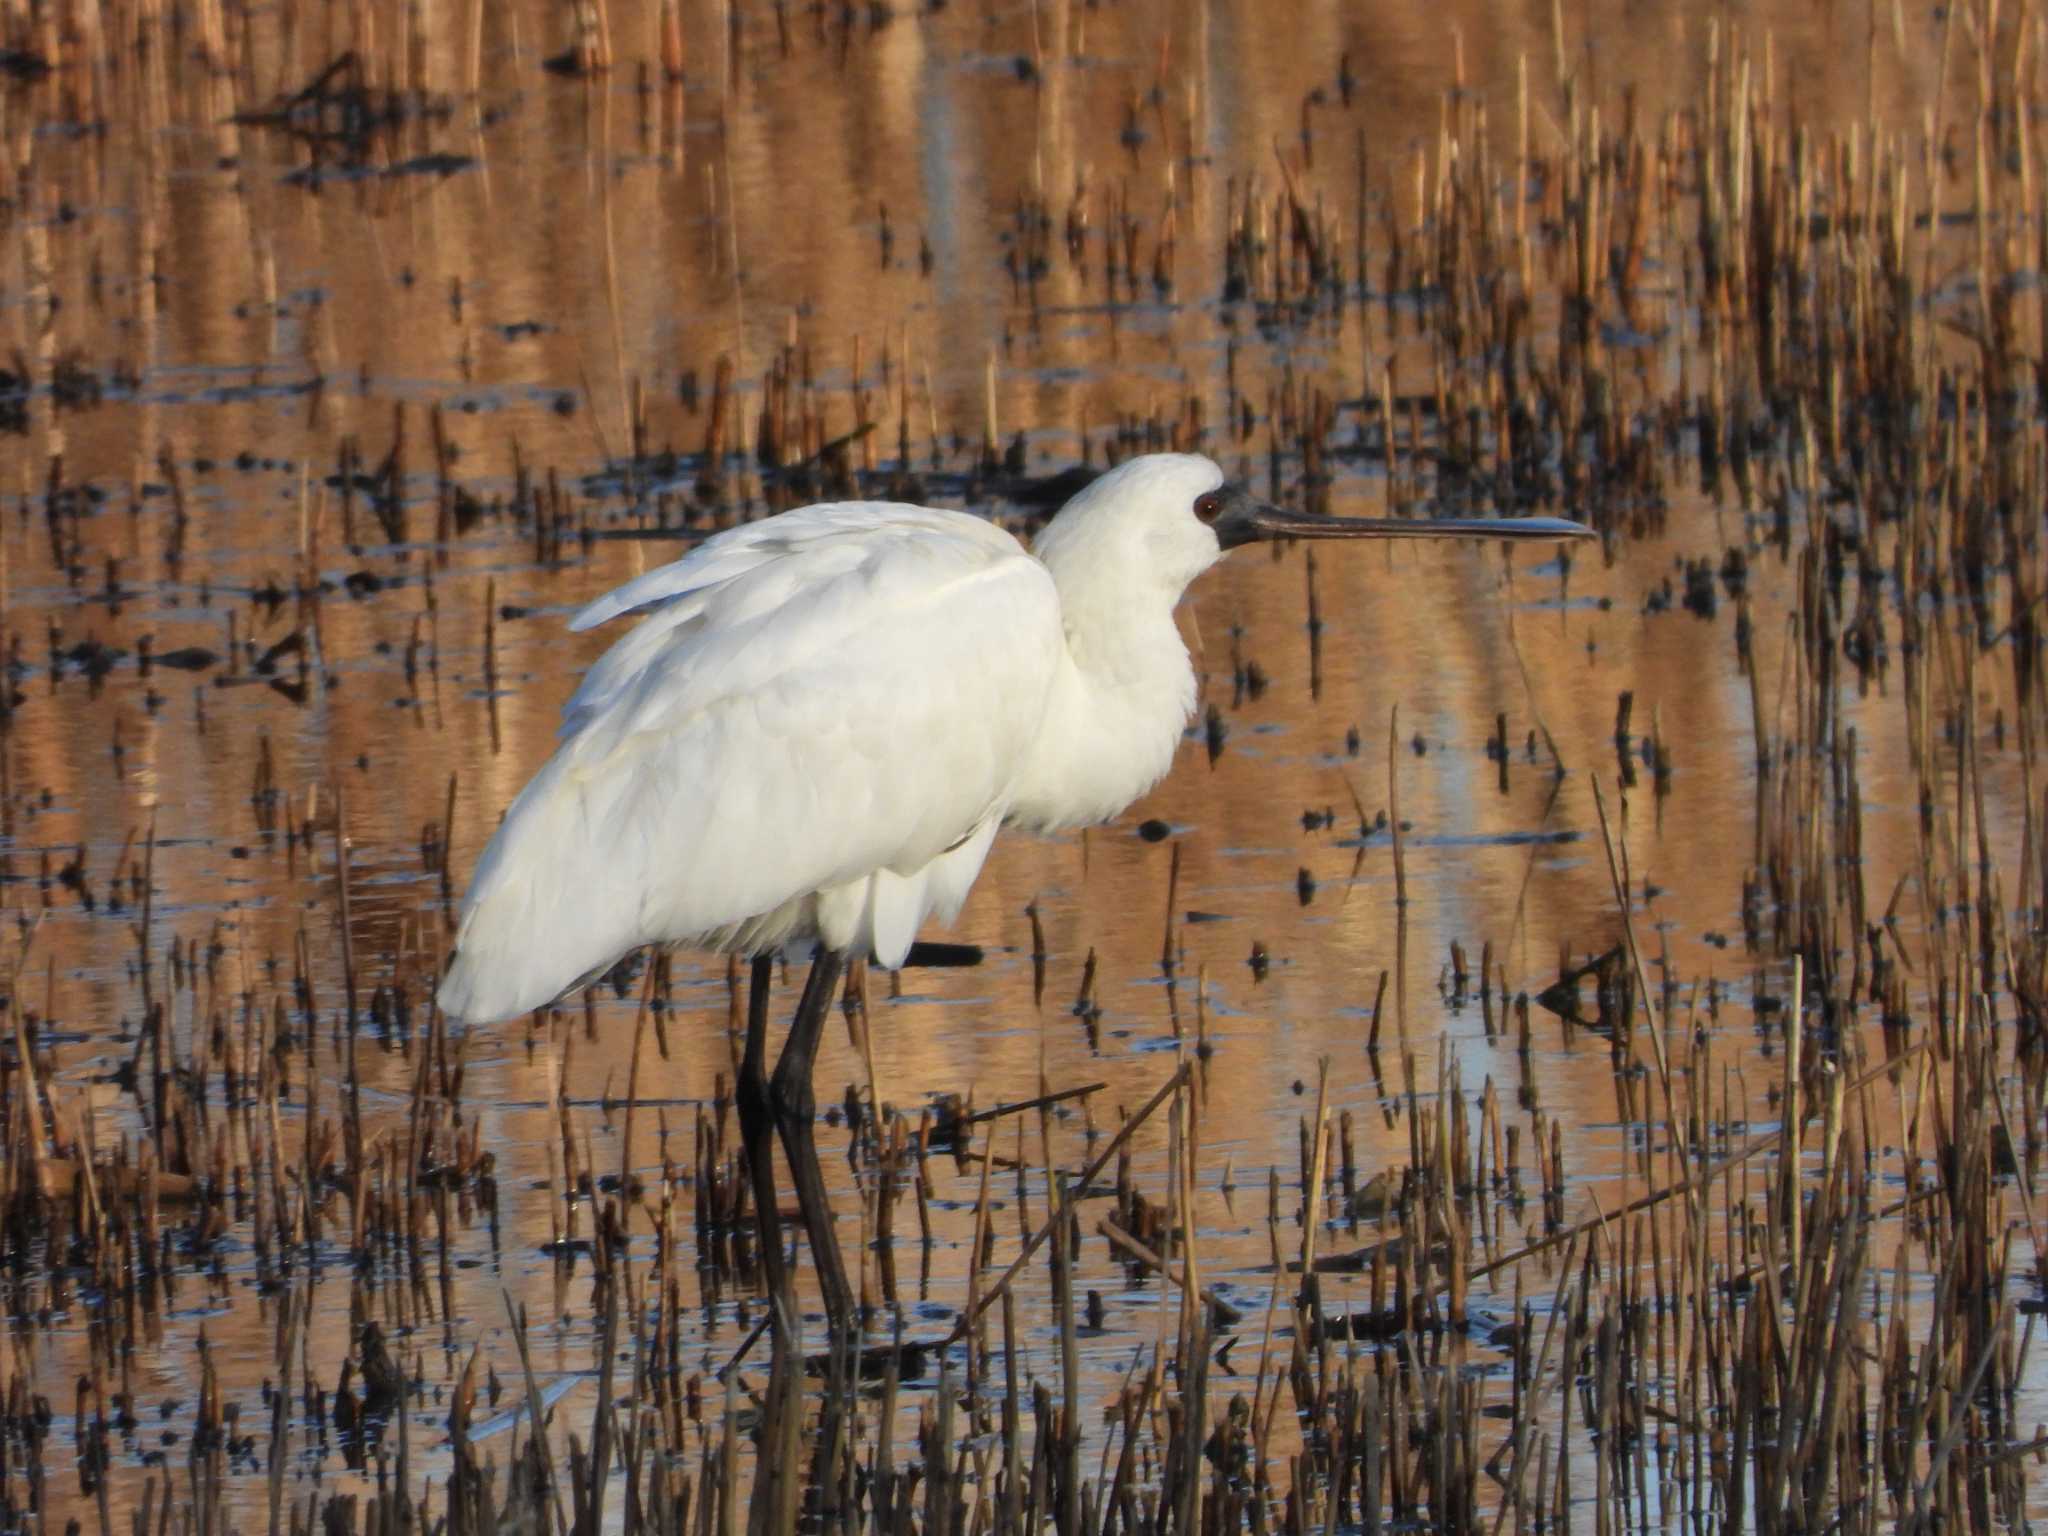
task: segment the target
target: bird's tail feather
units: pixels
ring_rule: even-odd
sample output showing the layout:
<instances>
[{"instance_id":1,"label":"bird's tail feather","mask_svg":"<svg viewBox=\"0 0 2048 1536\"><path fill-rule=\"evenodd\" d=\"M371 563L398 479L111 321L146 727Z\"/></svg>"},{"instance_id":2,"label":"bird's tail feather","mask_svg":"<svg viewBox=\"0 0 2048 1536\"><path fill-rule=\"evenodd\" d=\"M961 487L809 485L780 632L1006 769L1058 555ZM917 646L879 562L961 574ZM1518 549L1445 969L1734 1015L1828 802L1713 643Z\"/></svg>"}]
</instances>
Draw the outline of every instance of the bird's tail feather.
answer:
<instances>
[{"instance_id":1,"label":"bird's tail feather","mask_svg":"<svg viewBox=\"0 0 2048 1536\"><path fill-rule=\"evenodd\" d=\"M929 865L903 877L885 869L875 871L868 880L867 934L875 961L888 970L902 967L925 913L926 889Z\"/></svg>"},{"instance_id":2,"label":"bird's tail feather","mask_svg":"<svg viewBox=\"0 0 2048 1536\"><path fill-rule=\"evenodd\" d=\"M539 1008L609 968L620 956L619 935L632 926L631 915L611 910L621 899L618 885L585 868L590 855L577 795L557 793L551 780L563 771L559 756L542 770L515 801L479 861L461 914L455 955L436 996L443 1013L467 1023L497 1022Z\"/></svg>"}]
</instances>

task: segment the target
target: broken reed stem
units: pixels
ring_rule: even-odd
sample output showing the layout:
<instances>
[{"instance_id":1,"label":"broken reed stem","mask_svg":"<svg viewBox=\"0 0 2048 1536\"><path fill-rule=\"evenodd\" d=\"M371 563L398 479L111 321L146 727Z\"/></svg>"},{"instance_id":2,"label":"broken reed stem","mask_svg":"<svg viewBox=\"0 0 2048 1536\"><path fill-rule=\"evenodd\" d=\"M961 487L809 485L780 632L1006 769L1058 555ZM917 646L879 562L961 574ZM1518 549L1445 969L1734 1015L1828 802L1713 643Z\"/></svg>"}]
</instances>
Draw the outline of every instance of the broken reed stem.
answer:
<instances>
[{"instance_id":1,"label":"broken reed stem","mask_svg":"<svg viewBox=\"0 0 2048 1536\"><path fill-rule=\"evenodd\" d=\"M1110 1244L1144 1267L1163 1276L1177 1289L1186 1293L1188 1280L1169 1264L1165 1258L1105 1216L1097 1221L1096 1231ZM1195 1294L1217 1320L1227 1324L1242 1320L1241 1312L1207 1285L1198 1285Z\"/></svg>"},{"instance_id":2,"label":"broken reed stem","mask_svg":"<svg viewBox=\"0 0 2048 1536\"><path fill-rule=\"evenodd\" d=\"M1467 1281L1477 1280L1556 1247L1560 1243L1617 1220L1654 1207L1675 1196L1706 1189L1732 1169L1785 1142L1783 1125L1716 1161L1691 1178L1633 1199L1611 1215L1602 1213L1465 1272ZM1866 1071L1848 1085L1847 1093L1853 1093L1895 1070L1927 1048L1929 1041L1924 1039L1903 1049L1898 1055Z\"/></svg>"},{"instance_id":3,"label":"broken reed stem","mask_svg":"<svg viewBox=\"0 0 2048 1536\"><path fill-rule=\"evenodd\" d=\"M531 1424L532 1443L536 1446L552 1504L556 1536L567 1536L568 1529L559 1482L556 1477L550 1450L542 1397L533 1368L528 1344L526 1320L523 1312L515 1305L509 1290L500 1290L521 1364L527 1395L527 1403Z\"/></svg>"},{"instance_id":4,"label":"broken reed stem","mask_svg":"<svg viewBox=\"0 0 2048 1536\"><path fill-rule=\"evenodd\" d=\"M1076 1197L1085 1192L1136 1130L1189 1079L1193 1064L1184 1062L1134 1115L1129 1117L1073 1184ZM1014 1260L993 1285L978 1298L971 1310L965 1310L942 1347L959 1342L987 1308L1007 1291L1033 1253L1042 1245L1063 1213L1056 1208L1025 1243Z\"/></svg>"},{"instance_id":5,"label":"broken reed stem","mask_svg":"<svg viewBox=\"0 0 2048 1536\"><path fill-rule=\"evenodd\" d=\"M1631 902L1618 859L1598 776L1594 774L1592 781L1595 802L1612 887L1623 923L1625 937L1634 972L1637 992L1648 1017L1648 1028L1663 1095L1667 1122L1682 1151L1684 1146L1683 1118L1678 1115L1672 1092L1670 1068L1665 1049L1662 1024L1649 987L1634 929Z\"/></svg>"}]
</instances>

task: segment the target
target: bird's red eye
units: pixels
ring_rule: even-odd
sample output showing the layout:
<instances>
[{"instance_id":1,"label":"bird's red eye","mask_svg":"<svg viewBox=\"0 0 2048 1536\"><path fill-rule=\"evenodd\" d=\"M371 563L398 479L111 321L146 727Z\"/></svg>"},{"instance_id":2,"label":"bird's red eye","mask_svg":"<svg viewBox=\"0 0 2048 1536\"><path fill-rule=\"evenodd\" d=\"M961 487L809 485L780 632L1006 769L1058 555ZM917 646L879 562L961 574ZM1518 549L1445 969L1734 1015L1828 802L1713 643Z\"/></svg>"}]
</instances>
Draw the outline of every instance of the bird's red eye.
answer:
<instances>
[{"instance_id":1,"label":"bird's red eye","mask_svg":"<svg viewBox=\"0 0 2048 1536\"><path fill-rule=\"evenodd\" d=\"M1220 492L1212 491L1199 496L1193 504L1193 510L1198 519L1206 524L1211 524L1221 515L1225 507L1225 499Z\"/></svg>"}]
</instances>

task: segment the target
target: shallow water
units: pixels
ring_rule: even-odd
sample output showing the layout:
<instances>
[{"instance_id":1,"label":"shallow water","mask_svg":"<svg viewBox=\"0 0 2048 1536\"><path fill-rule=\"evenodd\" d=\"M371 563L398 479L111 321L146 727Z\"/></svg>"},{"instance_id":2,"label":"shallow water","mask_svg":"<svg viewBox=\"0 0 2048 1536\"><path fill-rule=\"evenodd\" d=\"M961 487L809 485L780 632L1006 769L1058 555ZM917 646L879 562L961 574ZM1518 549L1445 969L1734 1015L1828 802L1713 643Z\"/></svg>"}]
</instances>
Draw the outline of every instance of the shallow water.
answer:
<instances>
[{"instance_id":1,"label":"shallow water","mask_svg":"<svg viewBox=\"0 0 2048 1536\"><path fill-rule=\"evenodd\" d=\"M866 390L874 466L893 468L902 429L938 499L961 499L991 415L998 448L1022 432L1033 475L1100 454L1120 416L1175 418L1186 395L1204 402L1210 452L1266 487L1268 434L1233 429L1235 395L1262 419L1289 373L1354 401L1392 359L1420 391L1413 310L1375 303L1296 327L1224 301L1223 223L1243 177L1273 194L1278 143L1333 206L1353 206L1361 145L1374 157L1370 219L1412 220L1414 182L1383 167L1430 153L1454 70L1505 125L1526 55L1538 132L1559 111L1547 10L1315 5L1283 26L1250 1L1213 7L954 6L876 26L836 11L775 13L687 8L685 82L648 84L652 8L615 7L610 78L561 80L538 67L564 43L554 6L491 8L470 95L466 9L434 10L414 78L452 105L380 138L368 165L229 118L305 81L350 39L252 16L239 79L159 50L69 101L62 83L2 87L16 203L0 234L0 345L37 365L22 432L1 436L5 624L21 698L0 745L6 886L24 957L16 986L101 1146L141 1132L140 1102L108 1078L138 1051L140 875L152 827L149 985L183 1044L291 992L299 943L309 961L324 1114L334 1113L346 988L332 813L341 804L357 994L402 982L419 1028L450 912L421 841L450 805L455 893L507 801L546 756L559 707L610 634L568 635L569 612L680 548L642 530L688 493L687 469L663 509L592 482L631 449L699 451L719 356L733 359L750 436L763 367L791 344L827 437L852 428ZM947 1093L985 1107L1100 1082L1053 1117L1052 1154L1070 1168L1201 1039L1199 1237L1204 1273L1255 1316L1270 1291L1266 1170L1298 1200L1300 1128L1327 1058L1331 1111L1353 1115L1360 1178L1408 1157L1402 1038L1430 1095L1444 1063L1562 1120L1576 1217L1631 1191L1611 1041L1536 1010L1529 1057L1447 978L1453 942L1527 994L1622 936L1591 785L1600 779L1625 854L1645 962L1683 1019L1707 1015L1738 1113L1767 1117L1768 1049L1790 961L1745 942L1743 896L1761 847L1752 702L1727 593L1710 619L1667 599L1678 562L1747 542L1764 709L1784 711L1785 621L1797 572L1735 505L1674 481L1659 534L1558 553L1473 546L1245 551L1197 586L1184 625L1226 739L1212 762L1199 716L1168 781L1111 826L1063 839L1004 838L950 937L986 948L981 967L869 978L875 1100L910 1116ZM725 962L679 955L665 1046L644 1060L633 1145L620 1146L635 997L464 1035L465 1102L498 1160L499 1216L453 1233L452 1314L407 1319L430 1388L452 1382L474 1341L513 1379L501 1287L534 1306L536 1370L552 1380L590 1371L588 1270L556 1267L561 1091L596 1169L681 1162L734 1057ZM190 1399L200 1338L253 1425L277 1329L242 1226L230 1223L129 1370L139 1405ZM1775 68L1818 84L1805 111L1915 122L1934 85L1924 50L1865 52L1863 21L1768 7ZM1869 899L1878 911L1920 857L1903 702L1876 684L1855 701ZM1562 13L1606 91L1634 81L1646 120L1681 98L1710 46L1704 26L1604 4ZM911 1335L941 1335L964 1298L980 1167L937 1159L927 1285L907 1212L896 1216ZM551 475L574 508L559 560L536 561L533 531L496 512L443 539L430 412L438 406L452 484L487 507ZM1084 1280L1108 1302L1085 1387L1101 1398L1158 1326L1159 1295L1089 1241ZM1994 850L2024 858L2018 753L1991 730L2013 695L2009 664L1987 657L1977 675L1985 820ZM366 1136L402 1139L417 1065L401 1034L368 1027L357 1042ZM347 1199L333 1201L308 1365L331 1382L348 1347ZM83 1307L17 1331L14 1364L59 1400L90 1360ZM1056 227L1035 284L1007 270L1035 187L1057 222L1077 202L1092 221L1076 263ZM372 475L403 433L403 492L390 527L334 480L345 440ZM754 1302L708 1294L689 1354L707 1372L728 1359ZM1642 376L1672 372L1690 317L1673 294L1644 306ZM1365 457L1337 464L1331 511L1379 514L1401 492ZM1617 792L1616 706L1633 692L1632 759L1654 726L1672 766ZM1142 279L1110 289L1103 234L1118 203L1142 226ZM869 1070L835 1022L817 1081L825 1105ZM850 1250L861 1209L836 1123L821 1132ZM40 383L54 359L74 357L100 398L69 406ZM1405 926L1387 832L1360 833L1396 794L1404 828ZM116 1456L120 1500L132 1499L155 1441L155 1422ZM212 653L197 671L137 662L142 640ZM1171 285L1152 280L1158 229L1175 205ZM1141 1134L1140 1176L1160 1183L1165 1130ZM301 1455L293 1479L344 1475L333 1449ZM1019 1294L1034 1345L1049 1328L1043 1286ZM1017 1116L984 1143L1008 1155L1037 1124ZM1032 909L1045 935L1044 998L1034 1002ZM1017 1181L999 1175L995 1210L1012 1237ZM1382 1053L1363 1048L1384 973ZM254 1519L268 1493L255 1471L237 1497ZM1096 1019L1074 1009L1092 953ZM196 946L197 969L173 976L171 946ZM53 483L87 495L53 514Z\"/></svg>"}]
</instances>

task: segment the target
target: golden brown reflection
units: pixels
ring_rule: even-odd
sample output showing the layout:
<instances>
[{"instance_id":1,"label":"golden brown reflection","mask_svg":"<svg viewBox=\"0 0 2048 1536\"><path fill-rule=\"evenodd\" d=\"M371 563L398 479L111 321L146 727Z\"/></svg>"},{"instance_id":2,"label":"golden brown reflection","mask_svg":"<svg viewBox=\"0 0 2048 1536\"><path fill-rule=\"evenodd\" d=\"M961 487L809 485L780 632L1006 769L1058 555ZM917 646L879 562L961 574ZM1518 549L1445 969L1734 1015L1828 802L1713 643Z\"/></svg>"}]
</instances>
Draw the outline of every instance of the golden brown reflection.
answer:
<instances>
[{"instance_id":1,"label":"golden brown reflection","mask_svg":"<svg viewBox=\"0 0 2048 1536\"><path fill-rule=\"evenodd\" d=\"M834 8L685 5L686 78L662 83L658 5L613 4L608 77L566 81L539 67L571 40L560 6L429 7L415 47L374 7L237 13L216 72L159 44L76 79L1 88L0 347L38 380L21 433L1 437L5 624L23 696L0 743L9 897L26 959L17 985L102 1149L146 1131L138 1098L109 1086L159 999L181 1058L216 1025L313 1006L306 1057L331 1117L344 1064L336 803L343 807L359 1004L398 988L418 1030L447 939L443 879L423 853L448 823L455 894L505 804L549 751L560 704L610 636L565 633L575 606L678 550L596 475L630 455L702 450L720 358L736 372L725 446L758 448L767 370L787 358L807 417L791 460L868 420L867 466L894 467L901 442L941 497L1020 433L1034 474L1102 453L1119 425L1184 429L1194 400L1208 452L1265 486L1273 415L1310 383L1376 432L1379 391L1432 392L1416 309L1377 301L1288 326L1224 303L1226 231L1249 187L1270 208L1287 172L1376 263L1420 218L1458 104L1483 107L1496 156L1510 166L1524 70L1535 142L1554 152L1572 130L1560 69L1592 100L1677 132L1706 67L1738 51L1723 13L1650 16L1622 3L1546 6L1235 3L1111 8L1056 1L847 20ZM1070 1165L1202 1039L1203 1263L1250 1308L1267 1298L1266 1170L1298 1200L1299 1128L1325 1057L1365 1175L1409 1157L1403 1093L1434 1094L1445 1066L1563 1122L1575 1192L1624 1199L1643 1089L1626 1102L1610 1040L1536 1012L1523 1059L1505 998L1489 1035L1475 985L1483 952L1509 993L1533 993L1622 934L1590 786L1605 786L1652 982L1732 1070L1737 1115L1767 1115L1752 1002L1783 997L1787 956L1744 935L1773 784L1758 784L1754 719L1778 731L1804 695L1787 637L1799 559L1761 541L1734 503L1673 482L1660 532L1576 555L1465 547L1257 551L1208 578L1188 614L1224 746L1211 763L1199 718L1168 781L1115 825L1072 839L1002 841L954 934L989 951L981 968L869 978L875 1094L910 1118L945 1093L988 1106L1098 1081L1103 1092L1055 1118L1053 1154ZM508 1378L501 1286L532 1305L542 1374L590 1367L586 1276L541 1257L563 1221L560 1093L597 1169L690 1162L692 1123L733 1071L725 962L678 956L665 1046L646 1062L633 1146L619 1146L636 999L472 1033L461 1045L467 1106L498 1163L502 1225L463 1228L450 1315L396 1313L430 1382L446 1384L479 1338ZM1904 46L1840 7L1749 12L1740 53L1818 133L1855 123L1916 135L1939 84L1923 17ZM256 1409L277 1322L235 1229L131 1368L139 1403L189 1396L203 1332L230 1398ZM292 92L348 47L447 102L382 138L362 165L234 118ZM1867 899L1879 914L1922 857L1906 703L1887 683L1843 706L1859 734ZM964 1296L978 1167L941 1164L930 1277L910 1330L939 1333ZM1732 601L1702 619L1669 599L1675 565L1746 543L1760 704L1738 663ZM1647 345L1613 363L1645 399L1697 362L1684 270L1642 300ZM357 1040L366 1135L399 1144L419 1062L374 1027ZM1089 1282L1111 1294L1111 1330L1088 1348L1096 1388L1153 1332L1156 1295L1091 1248ZM331 1382L347 1349L347 1192L336 1192L309 1369ZM2024 863L2025 779L1985 732L1979 814L1998 856ZM90 1361L76 1301L15 1353L52 1396ZM1377 512L1408 498L1365 452L1336 464L1332 509ZM504 503L529 482L569 519L560 559L545 561ZM743 1333L731 1292L707 1297L691 1361L715 1370ZM2016 709L2010 658L1987 652L1972 677L1979 723ZM827 1104L869 1067L835 1024L818 1083ZM201 671L136 666L142 642L214 653ZM97 381L98 402L71 406L43 386L65 364ZM1362 832L1399 794L1406 925L1387 831ZM1617 791L1616 711L1629 692L1634 789ZM441 539L441 474L482 517ZM860 1192L827 1149L852 1246ZM1031 908L1043 926L1047 981L1034 1004ZM388 464L402 493L380 519L369 484ZM1672 766L1664 787L1638 752L1654 731ZM1455 942L1476 974L1462 994L1447 979ZM145 1475L131 1454L116 1479L126 1505ZM1909 942L1929 920L1911 897L1898 908ZM681 517L690 473L655 487ZM749 471L736 486L759 513L769 490ZM1098 1017L1076 1010L1091 955ZM127 654L91 680L93 645ZM1007 1156L1022 1118L981 1144ZM58 516L52 486L91 490ZM1383 1050L1363 1049L1378 998ZM143 859L155 888L140 936Z\"/></svg>"}]
</instances>

